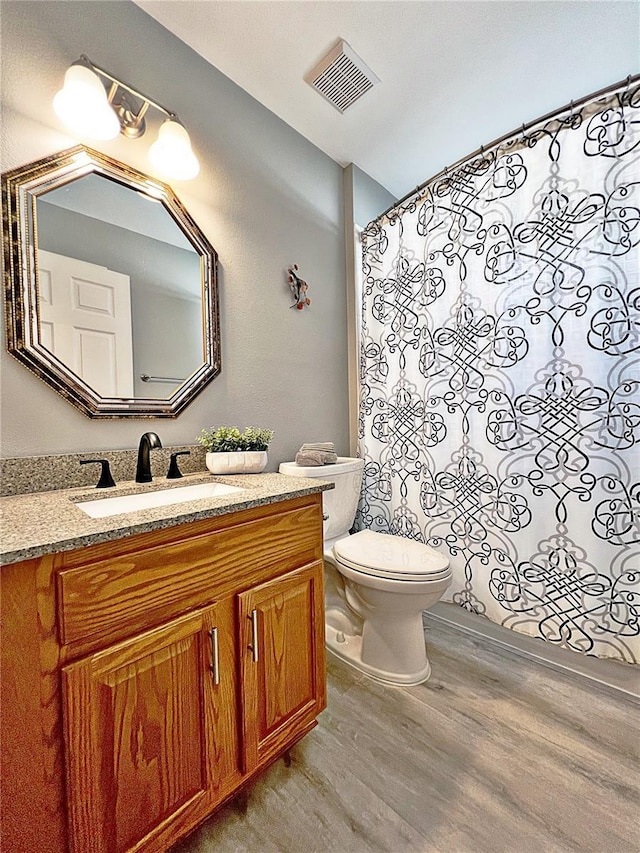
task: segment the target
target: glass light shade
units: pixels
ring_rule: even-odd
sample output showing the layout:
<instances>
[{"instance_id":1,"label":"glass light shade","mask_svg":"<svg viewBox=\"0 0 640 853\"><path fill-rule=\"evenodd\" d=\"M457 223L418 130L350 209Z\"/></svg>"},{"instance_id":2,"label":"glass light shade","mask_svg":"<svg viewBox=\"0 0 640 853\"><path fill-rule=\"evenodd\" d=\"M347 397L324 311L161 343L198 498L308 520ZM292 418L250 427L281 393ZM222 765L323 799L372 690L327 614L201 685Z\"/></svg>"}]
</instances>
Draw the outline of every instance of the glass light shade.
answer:
<instances>
[{"instance_id":1,"label":"glass light shade","mask_svg":"<svg viewBox=\"0 0 640 853\"><path fill-rule=\"evenodd\" d=\"M151 147L149 151L149 157L152 164L166 176L179 180L188 180L196 177L199 172L199 163L192 150L189 136L185 128L177 121L169 119L161 125L156 142Z\"/></svg>"},{"instance_id":2,"label":"glass light shade","mask_svg":"<svg viewBox=\"0 0 640 853\"><path fill-rule=\"evenodd\" d=\"M120 121L109 104L105 89L100 79L94 72L82 65L73 65L66 71L63 88L54 96L53 106L56 113L66 126L77 134L91 139L106 140L115 138L120 133Z\"/></svg>"}]
</instances>

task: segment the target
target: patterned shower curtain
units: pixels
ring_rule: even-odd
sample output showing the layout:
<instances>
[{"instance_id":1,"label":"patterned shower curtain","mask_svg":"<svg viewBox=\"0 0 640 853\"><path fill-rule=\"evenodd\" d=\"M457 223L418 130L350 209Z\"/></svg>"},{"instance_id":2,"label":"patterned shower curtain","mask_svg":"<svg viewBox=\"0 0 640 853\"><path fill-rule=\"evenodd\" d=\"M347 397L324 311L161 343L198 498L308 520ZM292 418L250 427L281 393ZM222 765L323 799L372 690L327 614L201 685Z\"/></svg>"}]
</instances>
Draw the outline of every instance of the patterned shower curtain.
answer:
<instances>
[{"instance_id":1,"label":"patterned shower curtain","mask_svg":"<svg viewBox=\"0 0 640 853\"><path fill-rule=\"evenodd\" d=\"M356 527L389 532L427 543L449 555L455 575L448 596L455 603L505 626L582 653L634 662L640 658L640 91L637 78L618 89L518 134L433 179L414 197L370 225L364 233L360 384L360 455L365 459L365 475Z\"/></svg>"}]
</instances>

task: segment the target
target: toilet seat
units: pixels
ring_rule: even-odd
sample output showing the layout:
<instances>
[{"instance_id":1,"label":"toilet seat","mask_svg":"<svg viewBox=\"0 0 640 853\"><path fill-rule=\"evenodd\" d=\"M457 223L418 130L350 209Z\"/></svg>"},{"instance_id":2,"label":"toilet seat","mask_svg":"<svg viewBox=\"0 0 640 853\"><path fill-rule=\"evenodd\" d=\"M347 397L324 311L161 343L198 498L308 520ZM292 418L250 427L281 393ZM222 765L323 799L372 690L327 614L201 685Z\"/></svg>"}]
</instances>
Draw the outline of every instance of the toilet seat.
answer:
<instances>
[{"instance_id":1,"label":"toilet seat","mask_svg":"<svg viewBox=\"0 0 640 853\"><path fill-rule=\"evenodd\" d=\"M408 582L435 581L447 578L451 575L448 558L425 544L397 536L365 530L336 541L332 549L337 563L365 576Z\"/></svg>"}]
</instances>

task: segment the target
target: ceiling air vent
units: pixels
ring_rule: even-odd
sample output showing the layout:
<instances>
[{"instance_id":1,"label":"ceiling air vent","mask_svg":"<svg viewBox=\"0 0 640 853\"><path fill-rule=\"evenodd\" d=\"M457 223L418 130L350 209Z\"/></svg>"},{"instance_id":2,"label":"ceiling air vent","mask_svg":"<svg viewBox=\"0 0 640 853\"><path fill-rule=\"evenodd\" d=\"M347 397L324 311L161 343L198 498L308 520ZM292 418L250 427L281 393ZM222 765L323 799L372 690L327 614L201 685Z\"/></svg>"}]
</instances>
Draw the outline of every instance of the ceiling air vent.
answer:
<instances>
[{"instance_id":1,"label":"ceiling air vent","mask_svg":"<svg viewBox=\"0 0 640 853\"><path fill-rule=\"evenodd\" d=\"M377 83L379 79L345 41L341 40L304 79L339 111L342 113Z\"/></svg>"}]
</instances>

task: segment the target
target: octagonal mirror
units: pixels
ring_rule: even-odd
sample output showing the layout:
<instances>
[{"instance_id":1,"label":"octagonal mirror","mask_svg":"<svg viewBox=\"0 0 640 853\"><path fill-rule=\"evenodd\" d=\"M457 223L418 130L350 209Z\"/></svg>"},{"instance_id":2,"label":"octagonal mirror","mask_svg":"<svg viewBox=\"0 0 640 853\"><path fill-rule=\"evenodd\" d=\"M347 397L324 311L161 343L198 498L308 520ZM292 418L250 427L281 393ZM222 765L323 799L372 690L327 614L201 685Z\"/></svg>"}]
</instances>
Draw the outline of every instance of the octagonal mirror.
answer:
<instances>
[{"instance_id":1,"label":"octagonal mirror","mask_svg":"<svg viewBox=\"0 0 640 853\"><path fill-rule=\"evenodd\" d=\"M2 174L2 192L7 341L8 351L66 399L90 417L175 417L221 371L216 252L170 187L82 145Z\"/></svg>"}]
</instances>

